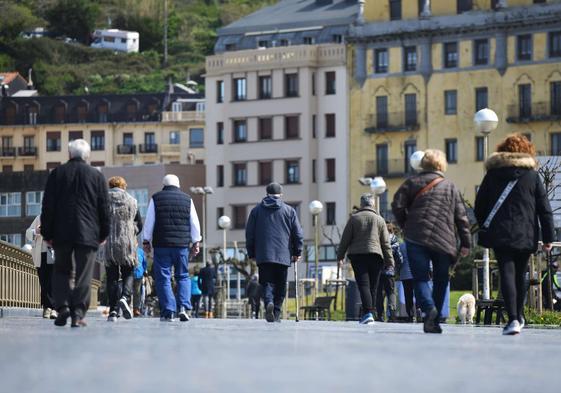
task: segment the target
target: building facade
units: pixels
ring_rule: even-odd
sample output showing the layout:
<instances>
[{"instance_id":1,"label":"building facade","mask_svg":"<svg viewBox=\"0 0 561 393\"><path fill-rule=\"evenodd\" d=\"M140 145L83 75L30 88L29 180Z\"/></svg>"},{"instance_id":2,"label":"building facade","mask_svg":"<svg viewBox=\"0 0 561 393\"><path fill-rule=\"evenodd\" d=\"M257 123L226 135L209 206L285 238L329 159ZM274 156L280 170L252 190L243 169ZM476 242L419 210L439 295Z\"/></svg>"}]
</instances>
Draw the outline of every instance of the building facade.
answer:
<instances>
[{"instance_id":1,"label":"building facade","mask_svg":"<svg viewBox=\"0 0 561 393\"><path fill-rule=\"evenodd\" d=\"M350 105L350 156L356 158L350 161L351 202L366 189L355 180L365 176L384 176L388 185L388 193L382 196L382 210L387 212L394 192L411 172L407 158L416 150L436 147L446 152L449 164L447 176L455 182L468 202L474 202L477 187L483 177L484 141L474 128L473 117L477 110L489 107L499 115L499 128L490 135L490 150L509 133L523 133L532 139L541 155L561 155L561 3L557 1L514 0L478 1L421 0L383 1L366 1L361 23L352 28L349 39Z\"/></svg>"},{"instance_id":2,"label":"building facade","mask_svg":"<svg viewBox=\"0 0 561 393\"><path fill-rule=\"evenodd\" d=\"M348 102L347 53L344 39L359 10L358 1L287 0L265 8L220 30L214 54L206 59L206 141L207 185L215 188L215 193L208 197L208 242L212 245L222 245L222 234L216 222L223 214L232 218L232 226L227 239L241 242L245 240L245 223L250 211L265 195L265 186L273 181L283 184L285 201L297 209L306 240L313 239L312 217L308 211L308 202L317 199L323 202L324 208L320 220L322 228L338 240L336 227L342 230L348 215Z\"/></svg>"}]
</instances>

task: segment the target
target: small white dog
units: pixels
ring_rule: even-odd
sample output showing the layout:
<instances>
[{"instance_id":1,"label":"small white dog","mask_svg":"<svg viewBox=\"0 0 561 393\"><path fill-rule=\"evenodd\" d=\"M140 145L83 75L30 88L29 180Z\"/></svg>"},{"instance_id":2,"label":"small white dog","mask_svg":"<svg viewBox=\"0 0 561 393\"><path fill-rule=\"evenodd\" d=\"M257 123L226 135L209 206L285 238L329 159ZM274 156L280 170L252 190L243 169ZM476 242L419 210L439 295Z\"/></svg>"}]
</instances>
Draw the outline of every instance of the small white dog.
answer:
<instances>
[{"instance_id":1,"label":"small white dog","mask_svg":"<svg viewBox=\"0 0 561 393\"><path fill-rule=\"evenodd\" d=\"M467 324L465 323L473 324L473 319L475 312L475 306L476 302L475 297L471 294L467 293L467 294L462 295L459 299L457 306L457 311L459 319L461 324Z\"/></svg>"}]
</instances>

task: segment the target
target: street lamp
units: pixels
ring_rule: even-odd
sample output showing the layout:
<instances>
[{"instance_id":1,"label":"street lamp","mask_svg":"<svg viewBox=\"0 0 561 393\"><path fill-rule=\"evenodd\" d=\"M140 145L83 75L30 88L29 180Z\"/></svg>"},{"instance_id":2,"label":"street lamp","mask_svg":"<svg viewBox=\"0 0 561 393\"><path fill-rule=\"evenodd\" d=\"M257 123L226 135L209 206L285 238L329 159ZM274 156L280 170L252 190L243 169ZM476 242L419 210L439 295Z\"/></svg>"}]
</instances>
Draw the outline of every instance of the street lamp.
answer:
<instances>
[{"instance_id":1,"label":"street lamp","mask_svg":"<svg viewBox=\"0 0 561 393\"><path fill-rule=\"evenodd\" d=\"M190 187L190 193L197 195L203 195L203 210L202 214L203 218L203 232L202 236L203 240L202 242L203 254L203 265L207 264L207 251L206 242L207 236L206 213L206 209L207 195L215 193L211 187L207 186L199 187Z\"/></svg>"},{"instance_id":2,"label":"street lamp","mask_svg":"<svg viewBox=\"0 0 561 393\"><path fill-rule=\"evenodd\" d=\"M319 230L318 215L322 212L323 208L323 204L318 200L314 200L309 203L309 210L313 217L313 225L315 229L314 244L315 268L315 297L318 298L319 278Z\"/></svg>"},{"instance_id":3,"label":"street lamp","mask_svg":"<svg viewBox=\"0 0 561 393\"><path fill-rule=\"evenodd\" d=\"M224 263L226 260L226 231L230 228L231 224L231 219L227 216L223 216L219 217L218 222L219 227L223 230L223 249ZM227 274L227 293L226 300L229 300L230 294L230 270L228 265L227 267L225 262L226 276Z\"/></svg>"},{"instance_id":4,"label":"street lamp","mask_svg":"<svg viewBox=\"0 0 561 393\"><path fill-rule=\"evenodd\" d=\"M496 113L490 109L484 108L477 112L474 117L474 123L477 131L484 135L484 150L483 154L485 160L488 156L489 152L489 141L488 141L490 133L498 127L498 117ZM485 248L483 256L483 300L490 300L490 277L489 266L490 264L489 249Z\"/></svg>"},{"instance_id":5,"label":"street lamp","mask_svg":"<svg viewBox=\"0 0 561 393\"><path fill-rule=\"evenodd\" d=\"M373 192L376 197L376 210L377 210L379 214L381 214L380 207L380 195L382 195L387 189L386 183L382 177L377 177L373 178L370 184L371 191Z\"/></svg>"},{"instance_id":6,"label":"street lamp","mask_svg":"<svg viewBox=\"0 0 561 393\"><path fill-rule=\"evenodd\" d=\"M414 171L419 172L422 170L421 166L422 158L423 160L425 154L424 151L416 151L410 156L409 161L411 167Z\"/></svg>"}]
</instances>

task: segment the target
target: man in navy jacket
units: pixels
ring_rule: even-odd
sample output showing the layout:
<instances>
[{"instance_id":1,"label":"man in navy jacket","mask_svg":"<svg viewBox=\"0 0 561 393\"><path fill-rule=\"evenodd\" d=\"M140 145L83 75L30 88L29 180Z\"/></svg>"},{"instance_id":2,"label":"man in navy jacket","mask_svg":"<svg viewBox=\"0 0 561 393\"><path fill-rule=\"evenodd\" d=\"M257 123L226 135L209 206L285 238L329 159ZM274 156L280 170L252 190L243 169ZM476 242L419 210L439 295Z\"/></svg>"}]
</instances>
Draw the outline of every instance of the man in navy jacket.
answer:
<instances>
[{"instance_id":1,"label":"man in navy jacket","mask_svg":"<svg viewBox=\"0 0 561 393\"><path fill-rule=\"evenodd\" d=\"M291 262L298 262L301 256L303 243L302 229L295 210L282 201L282 186L277 183L271 183L266 187L267 196L256 206L251 211L246 227L246 245L249 258L255 259L259 269L259 281L263 289L263 296L266 307L266 318L268 322L280 321L280 314L286 291L287 272Z\"/></svg>"}]
</instances>

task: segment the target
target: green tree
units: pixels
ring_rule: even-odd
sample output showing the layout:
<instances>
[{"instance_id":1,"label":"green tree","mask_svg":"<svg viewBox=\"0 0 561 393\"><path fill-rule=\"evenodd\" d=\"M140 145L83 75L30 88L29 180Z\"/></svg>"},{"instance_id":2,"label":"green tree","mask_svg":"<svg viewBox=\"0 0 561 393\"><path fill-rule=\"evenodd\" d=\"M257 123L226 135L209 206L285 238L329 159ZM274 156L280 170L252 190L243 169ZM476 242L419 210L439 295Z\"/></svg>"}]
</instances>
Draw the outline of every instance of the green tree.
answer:
<instances>
[{"instance_id":1,"label":"green tree","mask_svg":"<svg viewBox=\"0 0 561 393\"><path fill-rule=\"evenodd\" d=\"M55 34L64 35L76 39L85 44L89 44L91 34L95 28L96 21L100 11L98 5L89 0L59 0L56 4L47 10L46 15L50 28Z\"/></svg>"},{"instance_id":2,"label":"green tree","mask_svg":"<svg viewBox=\"0 0 561 393\"><path fill-rule=\"evenodd\" d=\"M113 26L119 29L138 32L140 36L139 48L141 52L143 51L150 50L161 51L163 44L163 26L158 19L147 16L143 16L136 14L126 14L122 13L117 16L113 22Z\"/></svg>"},{"instance_id":3,"label":"green tree","mask_svg":"<svg viewBox=\"0 0 561 393\"><path fill-rule=\"evenodd\" d=\"M14 4L10 2L0 0L0 38L7 39L13 39L19 36L19 34L27 29L44 25L44 21L33 15L30 9L22 5Z\"/></svg>"}]
</instances>

